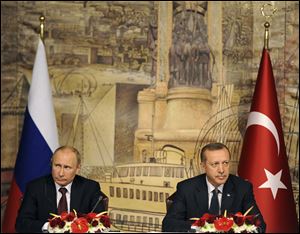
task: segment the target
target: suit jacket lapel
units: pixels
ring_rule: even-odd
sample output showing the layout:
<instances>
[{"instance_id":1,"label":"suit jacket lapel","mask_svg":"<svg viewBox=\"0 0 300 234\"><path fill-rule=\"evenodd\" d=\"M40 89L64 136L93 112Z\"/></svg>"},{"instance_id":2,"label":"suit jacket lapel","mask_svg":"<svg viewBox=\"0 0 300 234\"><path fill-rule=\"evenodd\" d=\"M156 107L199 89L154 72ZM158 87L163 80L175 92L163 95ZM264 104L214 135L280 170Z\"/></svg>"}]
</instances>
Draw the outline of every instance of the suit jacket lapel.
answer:
<instances>
[{"instance_id":1,"label":"suit jacket lapel","mask_svg":"<svg viewBox=\"0 0 300 234\"><path fill-rule=\"evenodd\" d=\"M71 189L71 196L70 207L70 211L74 210L72 209L79 210L80 207L79 206L82 194L83 191L80 188L80 181L79 181L77 176L75 176L75 177L72 184Z\"/></svg>"},{"instance_id":2,"label":"suit jacket lapel","mask_svg":"<svg viewBox=\"0 0 300 234\"><path fill-rule=\"evenodd\" d=\"M197 208L198 206L199 210L197 213L199 212L199 214L203 214L208 212L208 194L207 189L208 191L206 180L206 174L203 174L199 176L199 179L197 183L198 184L197 189L197 193L195 194L197 203Z\"/></svg>"},{"instance_id":3,"label":"suit jacket lapel","mask_svg":"<svg viewBox=\"0 0 300 234\"><path fill-rule=\"evenodd\" d=\"M229 175L229 177L225 184L224 185L222 196L221 210L221 214L224 214L224 211L227 210L227 212L230 212L232 204L235 198L235 195L233 183L231 182L231 178Z\"/></svg>"},{"instance_id":4,"label":"suit jacket lapel","mask_svg":"<svg viewBox=\"0 0 300 234\"><path fill-rule=\"evenodd\" d=\"M47 181L44 186L44 190L43 192L45 197L46 197L48 205L50 208L50 210L55 211L57 214L57 201L56 203L57 197L56 190L53 178L51 177L53 176L49 176L49 179L48 177Z\"/></svg>"}]
</instances>

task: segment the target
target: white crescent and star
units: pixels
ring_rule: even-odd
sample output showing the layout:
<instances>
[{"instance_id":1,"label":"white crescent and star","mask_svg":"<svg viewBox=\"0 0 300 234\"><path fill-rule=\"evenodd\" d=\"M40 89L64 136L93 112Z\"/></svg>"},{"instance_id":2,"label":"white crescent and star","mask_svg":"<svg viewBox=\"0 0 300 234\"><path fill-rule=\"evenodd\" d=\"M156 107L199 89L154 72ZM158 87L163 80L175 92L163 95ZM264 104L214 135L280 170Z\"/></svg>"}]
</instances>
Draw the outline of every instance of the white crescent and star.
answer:
<instances>
[{"instance_id":1,"label":"white crescent and star","mask_svg":"<svg viewBox=\"0 0 300 234\"><path fill-rule=\"evenodd\" d=\"M246 130L249 126L254 125L260 125L264 127L270 131L274 137L277 145L278 154L279 156L280 149L279 136L276 127L271 119L266 115L260 112L252 111L254 112L250 112L247 123Z\"/></svg>"},{"instance_id":2,"label":"white crescent and star","mask_svg":"<svg viewBox=\"0 0 300 234\"><path fill-rule=\"evenodd\" d=\"M264 169L265 173L267 177L267 181L265 182L257 188L269 188L271 189L274 200L276 199L276 196L279 188L283 189L287 189L287 188L280 179L281 179L282 171L282 170L279 171L275 174L272 173L266 169Z\"/></svg>"},{"instance_id":3,"label":"white crescent and star","mask_svg":"<svg viewBox=\"0 0 300 234\"><path fill-rule=\"evenodd\" d=\"M278 132L275 125L271 119L266 115L260 112L258 112L254 111L249 114L246 130L249 126L254 125L259 125L264 127L269 130L272 134L276 142L277 146L277 156L279 156L280 149L280 145ZM270 188L274 199L275 201L278 190L279 189L287 189L287 187L281 182L282 169L275 174L273 174L268 170L264 168L265 173L267 178L267 181L266 181L257 188L263 189L261 188Z\"/></svg>"}]
</instances>

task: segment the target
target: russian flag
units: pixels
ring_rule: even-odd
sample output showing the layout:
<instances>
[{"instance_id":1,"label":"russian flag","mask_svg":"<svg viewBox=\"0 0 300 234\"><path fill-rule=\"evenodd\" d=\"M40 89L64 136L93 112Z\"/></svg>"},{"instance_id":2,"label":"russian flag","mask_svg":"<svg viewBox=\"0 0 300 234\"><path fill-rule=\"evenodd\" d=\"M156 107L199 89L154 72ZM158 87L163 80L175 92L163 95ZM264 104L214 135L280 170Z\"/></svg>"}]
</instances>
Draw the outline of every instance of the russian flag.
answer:
<instances>
[{"instance_id":1,"label":"russian flag","mask_svg":"<svg viewBox=\"0 0 300 234\"><path fill-rule=\"evenodd\" d=\"M28 99L28 104L26 108L22 133L17 157L15 165L13 180L11 186L7 204L3 220L2 231L9 233L15 232L15 223L17 215L25 189L27 183L36 178L51 173L50 160L53 153L59 146L58 138L58 134L54 109L52 98L52 91L49 76L45 48L41 39L39 39L38 46L33 69L32 78Z\"/></svg>"}]
</instances>

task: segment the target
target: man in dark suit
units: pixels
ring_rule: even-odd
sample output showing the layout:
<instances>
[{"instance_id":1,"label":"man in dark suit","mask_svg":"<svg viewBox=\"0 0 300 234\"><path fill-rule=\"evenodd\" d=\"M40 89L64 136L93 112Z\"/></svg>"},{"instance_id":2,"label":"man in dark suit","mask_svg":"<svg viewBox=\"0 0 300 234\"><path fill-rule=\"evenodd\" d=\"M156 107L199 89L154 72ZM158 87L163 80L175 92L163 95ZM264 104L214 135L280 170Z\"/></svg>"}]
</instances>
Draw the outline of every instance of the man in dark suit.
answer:
<instances>
[{"instance_id":1,"label":"man in dark suit","mask_svg":"<svg viewBox=\"0 0 300 234\"><path fill-rule=\"evenodd\" d=\"M80 213L88 213L92 211L98 213L105 210L103 203L99 202L102 199L99 182L94 181L75 174L80 170L80 154L74 147L66 146L62 146L55 151L52 158L52 175L45 176L32 181L27 185L23 200L20 208L16 222L16 228L17 232L41 232L47 230L49 224L48 219L53 217L49 214L52 213L56 214L64 211L71 212L73 209ZM65 192L60 192L60 187L64 188Z\"/></svg>"},{"instance_id":2,"label":"man in dark suit","mask_svg":"<svg viewBox=\"0 0 300 234\"><path fill-rule=\"evenodd\" d=\"M261 213L256 203L253 192L253 188L251 183L229 173L230 157L230 153L227 147L221 143L212 143L203 147L200 154L201 158L201 165L206 173L183 181L177 184L177 189L174 201L168 210L166 215L163 221L162 230L169 232L186 232L191 230L191 226L194 221L189 220L192 218L199 218L206 213L212 213L216 215L224 214L225 209L229 213L235 214L237 212L245 213L252 205L253 207L249 214L259 215L258 216L260 223L260 232L265 232L266 225L264 221Z\"/></svg>"}]
</instances>

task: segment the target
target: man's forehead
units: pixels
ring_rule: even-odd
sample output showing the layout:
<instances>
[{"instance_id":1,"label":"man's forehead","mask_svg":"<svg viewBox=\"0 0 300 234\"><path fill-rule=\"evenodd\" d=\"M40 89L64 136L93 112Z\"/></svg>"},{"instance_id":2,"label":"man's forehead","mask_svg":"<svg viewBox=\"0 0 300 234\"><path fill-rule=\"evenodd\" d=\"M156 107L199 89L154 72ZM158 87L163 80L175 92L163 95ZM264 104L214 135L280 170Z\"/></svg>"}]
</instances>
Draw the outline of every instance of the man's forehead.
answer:
<instances>
[{"instance_id":1,"label":"man's forehead","mask_svg":"<svg viewBox=\"0 0 300 234\"><path fill-rule=\"evenodd\" d=\"M62 152L61 151L57 152L54 156L53 154L53 160L61 160L63 159L67 160L71 160L76 159L76 155L75 153L71 151L67 152Z\"/></svg>"},{"instance_id":2,"label":"man's forehead","mask_svg":"<svg viewBox=\"0 0 300 234\"><path fill-rule=\"evenodd\" d=\"M209 150L205 153L207 153L206 155L208 156L217 157L228 156L228 158L230 154L229 153L226 149L220 149L216 150Z\"/></svg>"}]
</instances>

